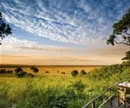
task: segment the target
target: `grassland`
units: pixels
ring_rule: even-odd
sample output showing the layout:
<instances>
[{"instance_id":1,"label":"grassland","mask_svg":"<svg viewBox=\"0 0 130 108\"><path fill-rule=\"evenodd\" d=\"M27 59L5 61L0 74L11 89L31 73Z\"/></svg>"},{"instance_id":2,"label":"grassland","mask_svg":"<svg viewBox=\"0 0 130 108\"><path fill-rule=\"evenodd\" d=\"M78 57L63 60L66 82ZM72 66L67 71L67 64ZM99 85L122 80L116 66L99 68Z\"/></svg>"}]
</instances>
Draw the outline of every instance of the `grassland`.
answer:
<instances>
[{"instance_id":1,"label":"grassland","mask_svg":"<svg viewBox=\"0 0 130 108\"><path fill-rule=\"evenodd\" d=\"M98 67L100 66L94 67L88 67L82 66L84 67L75 66L71 67L65 66L56 67L58 66L45 66L43 67L39 66L39 73L33 78L26 78L28 77L22 78L17 78L15 75L7 74L6 75L0 74L0 108L10 108L14 105L17 105L17 108L80 108L87 102L97 95L99 94L110 85L113 85L114 83L122 81L127 80L130 78L130 68L116 65L112 66ZM70 73L71 73L72 70L78 70L79 72L82 70L86 70L84 71L89 72L85 75L81 76L80 73L77 77L72 77ZM22 67L24 71L31 72L30 67L28 66L24 66ZM0 67L11 70L9 69L13 69L16 67ZM65 72L65 74L61 74L61 72ZM49 74L44 72L49 71Z\"/></svg>"},{"instance_id":2,"label":"grassland","mask_svg":"<svg viewBox=\"0 0 130 108\"><path fill-rule=\"evenodd\" d=\"M42 75L44 76L38 76L34 78L20 78L20 79L13 77L7 78L9 77L1 78L0 83L0 100L3 100L1 101L0 102L0 108L5 108L10 107L14 104L17 104L17 107L20 108L79 108L85 104L87 102L93 97L101 92L103 88L100 86L99 85L106 83L104 82L96 82L96 83L91 81L85 77L81 77L79 76L75 77L69 76L71 77L61 75L60 77L58 76L46 76ZM98 91L94 91L94 88L98 88ZM96 85L97 85L97 87L93 87Z\"/></svg>"},{"instance_id":3,"label":"grassland","mask_svg":"<svg viewBox=\"0 0 130 108\"><path fill-rule=\"evenodd\" d=\"M52 66L50 65L46 66L36 66L39 70L38 74L44 75L43 74L51 76L56 76L54 75L59 76L60 76L62 72L65 72L65 76L71 76L71 72L74 70L78 70L80 73L81 70L85 70L86 72L90 72L92 70L96 68L100 68L102 66L96 66L98 65L93 66L95 65L87 66L70 66L64 65L66 66L62 65L61 66L53 65ZM0 68L1 70L3 68L7 70L13 70L18 67L20 67L25 71L29 73L32 73L32 69L31 71L30 68L32 65L1 65ZM49 72L49 74L44 74L47 72Z\"/></svg>"}]
</instances>

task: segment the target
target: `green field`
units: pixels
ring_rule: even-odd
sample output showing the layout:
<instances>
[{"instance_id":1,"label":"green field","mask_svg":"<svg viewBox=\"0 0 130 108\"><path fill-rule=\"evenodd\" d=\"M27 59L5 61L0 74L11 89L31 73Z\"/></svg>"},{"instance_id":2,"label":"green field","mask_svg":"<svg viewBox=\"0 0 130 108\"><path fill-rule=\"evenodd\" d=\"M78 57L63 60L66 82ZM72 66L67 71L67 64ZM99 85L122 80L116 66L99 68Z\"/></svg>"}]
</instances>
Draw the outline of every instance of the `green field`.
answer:
<instances>
[{"instance_id":1,"label":"green field","mask_svg":"<svg viewBox=\"0 0 130 108\"><path fill-rule=\"evenodd\" d=\"M26 77L22 78L18 78L13 74L0 74L0 108L11 108L14 104L14 106L17 105L17 108L80 108L91 99L99 94L109 86L114 84L118 82L129 80L130 76L130 67L127 67L118 65L115 65L111 66L106 66L99 68L93 69L85 75L80 75L80 70L78 75L74 77L71 74L71 72L66 72L65 67L63 71L67 74L63 74L59 73L62 72L63 70L58 73L53 74L53 72L47 73L41 73L35 74L35 77L33 78ZM4 68L9 69L9 68L4 67ZM27 68L29 67L25 67L23 68Z\"/></svg>"}]
</instances>

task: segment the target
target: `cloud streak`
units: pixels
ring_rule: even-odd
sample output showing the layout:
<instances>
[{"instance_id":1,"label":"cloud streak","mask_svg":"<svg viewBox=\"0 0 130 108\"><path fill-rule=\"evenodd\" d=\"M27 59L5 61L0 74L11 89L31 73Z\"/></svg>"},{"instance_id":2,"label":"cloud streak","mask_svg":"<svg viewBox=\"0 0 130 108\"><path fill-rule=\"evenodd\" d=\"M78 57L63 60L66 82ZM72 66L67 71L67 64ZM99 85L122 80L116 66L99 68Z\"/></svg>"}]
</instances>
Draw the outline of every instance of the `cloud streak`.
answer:
<instances>
[{"instance_id":1,"label":"cloud streak","mask_svg":"<svg viewBox=\"0 0 130 108\"><path fill-rule=\"evenodd\" d=\"M109 1L105 0L101 2L100 0L99 1L91 0L93 1L79 0L81 1L73 0L61 0L63 1L57 0L53 0L55 1L49 0L45 1L41 0L35 1L36 0L29 1L25 0L19 1L21 0L14 0L10 1L2 0L1 6L2 10L4 13L5 20L12 24L16 27L26 31L36 36L44 37L52 40L67 43L84 44L88 44L93 43L96 41L101 41L107 38L107 37L110 33L111 29L111 25L112 25L114 21L118 20L121 15L122 15L124 11L126 11L129 5L127 4L128 0L122 1L115 0L111 0ZM123 5L125 2L127 6L123 7ZM111 3L111 5L107 4Z\"/></svg>"},{"instance_id":2,"label":"cloud streak","mask_svg":"<svg viewBox=\"0 0 130 108\"><path fill-rule=\"evenodd\" d=\"M77 51L73 48L69 47L67 48L63 46L47 45L38 44L37 42L26 40L20 40L14 37L10 37L6 39L3 41L3 44L0 48L1 52L3 51L1 50L8 49L15 49L24 50L28 50L32 51L30 50L37 51L47 51L58 52L56 51L61 52L73 52Z\"/></svg>"},{"instance_id":3,"label":"cloud streak","mask_svg":"<svg viewBox=\"0 0 130 108\"><path fill-rule=\"evenodd\" d=\"M3 40L2 44L3 44L0 48L0 52L2 60L8 63L12 60L16 63L18 63L18 59L22 61L23 57L25 63L31 63L31 60L35 60L37 64L38 63L44 64L44 61L49 64L50 62L53 64L100 64L104 64L117 63L121 63L120 58L125 55L121 54L130 48L123 49L125 47L113 47L115 48L106 47L106 40L111 32L112 30L112 24L120 19L123 14L127 11L130 5L129 0L69 0L1 0L0 10L3 14L4 19L10 24L13 29L13 36L7 38Z\"/></svg>"}]
</instances>

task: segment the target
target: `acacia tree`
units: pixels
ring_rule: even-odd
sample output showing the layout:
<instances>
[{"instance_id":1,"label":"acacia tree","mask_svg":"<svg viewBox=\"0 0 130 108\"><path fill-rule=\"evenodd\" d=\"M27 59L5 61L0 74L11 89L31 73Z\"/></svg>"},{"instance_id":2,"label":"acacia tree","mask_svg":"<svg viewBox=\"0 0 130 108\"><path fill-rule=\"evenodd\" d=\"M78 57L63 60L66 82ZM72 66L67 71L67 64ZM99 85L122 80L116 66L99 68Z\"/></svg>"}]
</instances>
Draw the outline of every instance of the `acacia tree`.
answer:
<instances>
[{"instance_id":1,"label":"acacia tree","mask_svg":"<svg viewBox=\"0 0 130 108\"><path fill-rule=\"evenodd\" d=\"M10 34L12 34L10 26L3 21L2 17L2 13L0 11L0 46L2 44L1 41Z\"/></svg>"},{"instance_id":2,"label":"acacia tree","mask_svg":"<svg viewBox=\"0 0 130 108\"><path fill-rule=\"evenodd\" d=\"M16 74L24 70L20 67L16 67L18 68L14 69L14 71Z\"/></svg>"},{"instance_id":3,"label":"acacia tree","mask_svg":"<svg viewBox=\"0 0 130 108\"><path fill-rule=\"evenodd\" d=\"M123 58L121 59L125 61L123 63L128 65L129 63L130 65L130 51L128 51L127 53L126 51L126 56Z\"/></svg>"},{"instance_id":4,"label":"acacia tree","mask_svg":"<svg viewBox=\"0 0 130 108\"><path fill-rule=\"evenodd\" d=\"M35 73L38 73L39 71L39 69L34 66L33 65L30 69Z\"/></svg>"},{"instance_id":5,"label":"acacia tree","mask_svg":"<svg viewBox=\"0 0 130 108\"><path fill-rule=\"evenodd\" d=\"M113 33L110 35L108 41L107 39L107 44L115 45L115 43L118 44L124 44L130 46L130 7L127 13L123 15L122 19L117 22L113 24Z\"/></svg>"},{"instance_id":6,"label":"acacia tree","mask_svg":"<svg viewBox=\"0 0 130 108\"><path fill-rule=\"evenodd\" d=\"M130 46L130 8L129 8L127 13L123 15L122 19L117 22L113 24L113 33L110 35L108 41L107 39L107 44L115 45L115 43L118 44L124 44L128 46ZM129 51L127 52L126 53L126 57L122 58L122 60L124 60L123 64L128 64L126 65L130 64L130 51Z\"/></svg>"}]
</instances>

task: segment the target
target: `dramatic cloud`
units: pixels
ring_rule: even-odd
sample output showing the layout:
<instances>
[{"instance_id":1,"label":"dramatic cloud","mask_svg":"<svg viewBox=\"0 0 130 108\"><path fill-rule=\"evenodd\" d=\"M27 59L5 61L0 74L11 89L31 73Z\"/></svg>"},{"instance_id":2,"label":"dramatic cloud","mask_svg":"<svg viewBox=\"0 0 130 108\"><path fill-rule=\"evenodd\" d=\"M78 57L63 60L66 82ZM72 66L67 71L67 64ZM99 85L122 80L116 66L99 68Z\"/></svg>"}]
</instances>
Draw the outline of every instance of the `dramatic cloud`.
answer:
<instances>
[{"instance_id":1,"label":"dramatic cloud","mask_svg":"<svg viewBox=\"0 0 130 108\"><path fill-rule=\"evenodd\" d=\"M50 64L48 63L55 64L99 64L103 64L120 63L121 59L124 55L122 54L130 48L118 47L106 47L106 41L109 35L112 31L112 27L113 23L119 20L122 16L128 9L130 5L129 0L0 0L1 5L0 6L0 11L2 12L4 20L9 23L12 29L13 34L8 38L4 39L0 48L0 55L1 63L9 63L13 61L18 64L18 59L25 63L30 63L34 60L36 64Z\"/></svg>"},{"instance_id":2,"label":"dramatic cloud","mask_svg":"<svg viewBox=\"0 0 130 108\"><path fill-rule=\"evenodd\" d=\"M79 0L43 0L30 0L32 1L26 0L13 0L9 1L5 0L2 0L0 8L4 14L5 20L12 24L16 27L26 31L33 34L33 35L47 38L52 40L55 41L79 44L88 44L93 43L96 41L101 41L107 38L111 31L111 27L114 21L117 21L126 10L128 9L129 5L129 0L122 1L116 0L106 0L102 1L98 0L98 1L93 0L89 1L83 0L77 1ZM124 6L125 3L125 8Z\"/></svg>"},{"instance_id":3,"label":"dramatic cloud","mask_svg":"<svg viewBox=\"0 0 130 108\"><path fill-rule=\"evenodd\" d=\"M0 48L1 52L2 50L11 49L18 49L24 51L22 50L26 50L29 51L27 50L42 51L49 51L56 52L54 51L63 52L61 51L65 52L69 52L73 51L71 52L76 51L74 49L70 47L71 48L67 48L62 46L43 45L38 44L37 42L24 40L20 40L14 37L10 37L6 39L3 41L1 48L0 46Z\"/></svg>"}]
</instances>

